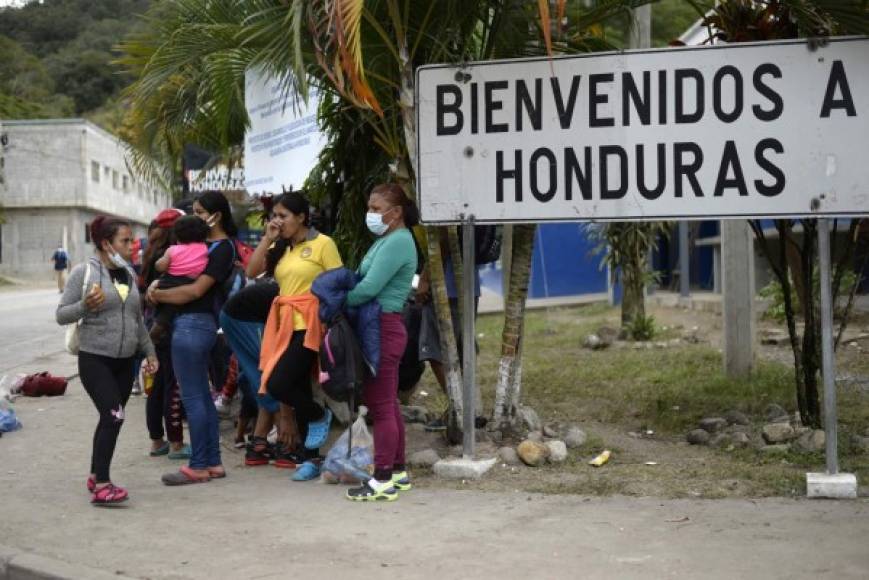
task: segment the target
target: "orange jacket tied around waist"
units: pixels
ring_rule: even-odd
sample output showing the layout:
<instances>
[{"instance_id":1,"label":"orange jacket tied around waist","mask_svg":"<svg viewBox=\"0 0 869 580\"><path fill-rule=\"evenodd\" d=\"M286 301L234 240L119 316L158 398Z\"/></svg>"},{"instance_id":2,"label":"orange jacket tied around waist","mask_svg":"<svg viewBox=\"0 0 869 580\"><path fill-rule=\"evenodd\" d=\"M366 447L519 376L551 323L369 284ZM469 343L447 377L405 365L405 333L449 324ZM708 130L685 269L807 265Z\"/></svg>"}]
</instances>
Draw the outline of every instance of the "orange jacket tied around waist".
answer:
<instances>
[{"instance_id":1,"label":"orange jacket tied around waist","mask_svg":"<svg viewBox=\"0 0 869 580\"><path fill-rule=\"evenodd\" d=\"M318 353L323 334L323 327L319 319L318 313L319 301L313 294L307 293L302 295L286 296L279 296L273 301L264 330L260 355L260 369L262 373L262 379L259 388L259 394L265 394L267 382L275 366L289 345L294 331L294 313L299 311L304 319L307 328L303 346Z\"/></svg>"}]
</instances>

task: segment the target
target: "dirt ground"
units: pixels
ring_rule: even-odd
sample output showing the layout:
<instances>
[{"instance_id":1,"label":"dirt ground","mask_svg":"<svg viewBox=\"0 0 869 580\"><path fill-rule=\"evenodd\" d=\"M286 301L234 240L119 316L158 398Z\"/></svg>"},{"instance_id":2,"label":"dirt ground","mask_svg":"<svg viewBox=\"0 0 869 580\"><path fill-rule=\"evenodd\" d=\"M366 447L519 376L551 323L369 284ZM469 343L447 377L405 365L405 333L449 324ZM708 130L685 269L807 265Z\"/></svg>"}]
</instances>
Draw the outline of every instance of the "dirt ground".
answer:
<instances>
[{"instance_id":1,"label":"dirt ground","mask_svg":"<svg viewBox=\"0 0 869 580\"><path fill-rule=\"evenodd\" d=\"M578 402L572 420L588 433L590 439L583 447L571 451L565 463L534 468L500 463L480 482L462 482L446 485L492 491L514 491L667 497L674 498L737 498L771 496L803 496L805 492L805 472L823 469L823 455L796 457L790 454L765 456L751 449L715 449L687 444L683 433L663 432L648 429L641 418L628 416L616 423L593 420L582 402ZM695 335L699 345L675 345L670 348L709 348L720 350L722 343L722 317L712 312L658 306L647 311L656 319L661 338ZM869 370L866 352L869 347L869 316L864 313L851 321L837 359L840 389L855 388L864 405L869 409ZM419 424L408 426L408 453L432 447L442 456L460 454L460 447L450 447L442 434L426 433ZM618 325L618 311L593 309L584 317L582 309L560 309L556 314L543 314L544 319L562 320L569 314L581 323L585 317L596 324ZM786 342L779 345L757 345L757 356L760 361L773 361L792 368L793 360L790 347ZM438 387L428 371L411 402L436 408L446 403L438 398ZM486 441L485 433L477 451L481 457L495 456L500 445L517 445L519 439L500 442ZM758 325L758 337L787 331L782 324L760 318ZM604 448L613 451L612 461L598 470L586 463ZM418 470L422 486L444 486L443 482L434 480L430 472ZM563 422L571 418L571 409L566 409L557 417L540 415L544 423L558 419ZM754 418L756 431L763 419ZM636 348L629 342L621 348Z\"/></svg>"}]
</instances>

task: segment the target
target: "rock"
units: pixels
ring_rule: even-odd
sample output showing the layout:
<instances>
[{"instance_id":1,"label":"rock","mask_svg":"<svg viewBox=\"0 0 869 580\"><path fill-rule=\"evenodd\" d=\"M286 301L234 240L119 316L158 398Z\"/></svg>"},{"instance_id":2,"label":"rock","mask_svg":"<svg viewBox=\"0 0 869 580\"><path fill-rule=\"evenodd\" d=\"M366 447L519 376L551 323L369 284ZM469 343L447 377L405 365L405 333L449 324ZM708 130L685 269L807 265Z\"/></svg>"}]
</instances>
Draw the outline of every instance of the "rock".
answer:
<instances>
[{"instance_id":1,"label":"rock","mask_svg":"<svg viewBox=\"0 0 869 580\"><path fill-rule=\"evenodd\" d=\"M498 456L502 462L508 465L518 465L520 462L520 460L516 450L511 447L501 447L498 451Z\"/></svg>"},{"instance_id":2,"label":"rock","mask_svg":"<svg viewBox=\"0 0 869 580\"><path fill-rule=\"evenodd\" d=\"M580 428L576 426L572 426L568 428L564 438L565 443L568 448L573 449L580 447L587 441L587 434Z\"/></svg>"},{"instance_id":3,"label":"rock","mask_svg":"<svg viewBox=\"0 0 869 580\"><path fill-rule=\"evenodd\" d=\"M738 448L748 448L751 444L751 440L747 433L741 432L736 432L731 435L731 441L734 446Z\"/></svg>"},{"instance_id":4,"label":"rock","mask_svg":"<svg viewBox=\"0 0 869 580\"><path fill-rule=\"evenodd\" d=\"M501 443L503 440L503 435L502 431L498 430L495 430L488 433L492 442L497 443Z\"/></svg>"},{"instance_id":5,"label":"rock","mask_svg":"<svg viewBox=\"0 0 869 580\"><path fill-rule=\"evenodd\" d=\"M408 457L408 462L411 466L418 467L431 467L437 463L441 459L438 453L433 449L426 449L424 450L415 452Z\"/></svg>"},{"instance_id":6,"label":"rock","mask_svg":"<svg viewBox=\"0 0 869 580\"><path fill-rule=\"evenodd\" d=\"M600 337L595 334L589 334L583 342L583 347L588 349L597 350L604 348L607 346L601 339Z\"/></svg>"},{"instance_id":7,"label":"rock","mask_svg":"<svg viewBox=\"0 0 869 580\"><path fill-rule=\"evenodd\" d=\"M546 460L549 453L549 448L545 445L541 443L529 440L524 440L517 448L517 453L520 459L527 465L534 467L541 465Z\"/></svg>"},{"instance_id":8,"label":"rock","mask_svg":"<svg viewBox=\"0 0 869 580\"><path fill-rule=\"evenodd\" d=\"M543 427L543 435L548 438L557 438L561 435L557 426L552 424L548 424Z\"/></svg>"},{"instance_id":9,"label":"rock","mask_svg":"<svg viewBox=\"0 0 869 580\"><path fill-rule=\"evenodd\" d=\"M731 425L727 428L727 432L734 433L748 433L751 431L751 427L748 425L744 425L734 424L736 425Z\"/></svg>"},{"instance_id":10,"label":"rock","mask_svg":"<svg viewBox=\"0 0 869 580\"><path fill-rule=\"evenodd\" d=\"M745 426L750 424L750 421L747 415L739 411L735 410L732 410L726 413L724 417L729 425L740 425Z\"/></svg>"},{"instance_id":11,"label":"rock","mask_svg":"<svg viewBox=\"0 0 869 580\"><path fill-rule=\"evenodd\" d=\"M701 429L696 429L689 432L686 438L689 443L693 445L705 445L709 443L711 437L708 431Z\"/></svg>"},{"instance_id":12,"label":"rock","mask_svg":"<svg viewBox=\"0 0 869 580\"><path fill-rule=\"evenodd\" d=\"M619 336L619 330L611 327L603 326L598 329L596 334L604 344L608 346L611 345L618 340Z\"/></svg>"},{"instance_id":13,"label":"rock","mask_svg":"<svg viewBox=\"0 0 869 580\"><path fill-rule=\"evenodd\" d=\"M553 440L545 443L545 444L549 451L548 461L552 463L560 463L565 461L568 456L567 446L563 441L557 440Z\"/></svg>"},{"instance_id":14,"label":"rock","mask_svg":"<svg viewBox=\"0 0 869 580\"><path fill-rule=\"evenodd\" d=\"M543 433L539 431L533 431L529 432L526 438L528 440L540 443L544 442L543 441Z\"/></svg>"},{"instance_id":15,"label":"rock","mask_svg":"<svg viewBox=\"0 0 869 580\"><path fill-rule=\"evenodd\" d=\"M773 453L784 453L789 452L790 446L786 444L777 444L773 445L767 445L760 447L759 451L766 454Z\"/></svg>"},{"instance_id":16,"label":"rock","mask_svg":"<svg viewBox=\"0 0 869 580\"><path fill-rule=\"evenodd\" d=\"M517 414L518 423L522 425L529 431L542 431L542 424L536 411L530 407L524 405L519 407Z\"/></svg>"},{"instance_id":17,"label":"rock","mask_svg":"<svg viewBox=\"0 0 869 580\"><path fill-rule=\"evenodd\" d=\"M436 476L444 479L459 480L479 480L497 461L495 457L487 460L455 459L441 460L434 464L433 468Z\"/></svg>"},{"instance_id":18,"label":"rock","mask_svg":"<svg viewBox=\"0 0 869 580\"><path fill-rule=\"evenodd\" d=\"M729 424L725 418L718 417L703 418L699 423L699 428L700 428L710 433L716 433L724 429Z\"/></svg>"},{"instance_id":19,"label":"rock","mask_svg":"<svg viewBox=\"0 0 869 580\"><path fill-rule=\"evenodd\" d=\"M424 424L428 422L428 412L426 408L419 406L401 406L401 413L406 423L422 423Z\"/></svg>"},{"instance_id":20,"label":"rock","mask_svg":"<svg viewBox=\"0 0 869 580\"><path fill-rule=\"evenodd\" d=\"M793 442L792 447L795 451L806 453L818 452L824 450L825 446L825 432L822 430L809 430Z\"/></svg>"},{"instance_id":21,"label":"rock","mask_svg":"<svg viewBox=\"0 0 869 580\"><path fill-rule=\"evenodd\" d=\"M789 417L787 411L779 405L773 403L767 406L765 410L765 414L767 421L774 422L789 421Z\"/></svg>"},{"instance_id":22,"label":"rock","mask_svg":"<svg viewBox=\"0 0 869 580\"><path fill-rule=\"evenodd\" d=\"M762 430L762 435L767 444L772 444L785 443L795 438L797 434L793 428L789 423L771 423L764 426Z\"/></svg>"},{"instance_id":23,"label":"rock","mask_svg":"<svg viewBox=\"0 0 869 580\"><path fill-rule=\"evenodd\" d=\"M712 447L717 448L725 448L732 443L732 438L729 434L723 433L717 433L711 437L708 444Z\"/></svg>"}]
</instances>

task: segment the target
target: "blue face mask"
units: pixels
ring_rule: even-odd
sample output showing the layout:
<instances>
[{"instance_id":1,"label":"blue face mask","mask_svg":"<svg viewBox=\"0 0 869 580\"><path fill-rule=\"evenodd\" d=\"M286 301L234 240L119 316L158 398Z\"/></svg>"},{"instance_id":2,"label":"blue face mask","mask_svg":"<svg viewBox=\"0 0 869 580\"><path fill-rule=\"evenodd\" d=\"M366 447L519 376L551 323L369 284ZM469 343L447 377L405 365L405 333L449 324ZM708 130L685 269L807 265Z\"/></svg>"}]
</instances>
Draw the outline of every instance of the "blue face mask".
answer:
<instances>
[{"instance_id":1,"label":"blue face mask","mask_svg":"<svg viewBox=\"0 0 869 580\"><path fill-rule=\"evenodd\" d=\"M383 218L385 214L381 214L374 212L368 212L366 215L366 225L373 234L377 236L381 236L386 233L390 224L384 223ZM389 209L386 213L393 210Z\"/></svg>"}]
</instances>

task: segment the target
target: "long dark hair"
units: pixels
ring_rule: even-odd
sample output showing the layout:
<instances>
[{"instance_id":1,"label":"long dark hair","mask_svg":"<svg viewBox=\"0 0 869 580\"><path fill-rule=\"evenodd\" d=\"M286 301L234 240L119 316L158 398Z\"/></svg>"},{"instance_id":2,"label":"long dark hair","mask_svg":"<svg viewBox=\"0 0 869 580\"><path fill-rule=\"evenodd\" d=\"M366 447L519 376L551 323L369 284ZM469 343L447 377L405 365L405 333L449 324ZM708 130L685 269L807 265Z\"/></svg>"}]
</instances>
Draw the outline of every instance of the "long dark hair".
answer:
<instances>
[{"instance_id":1,"label":"long dark hair","mask_svg":"<svg viewBox=\"0 0 869 580\"><path fill-rule=\"evenodd\" d=\"M221 225L227 236L235 238L238 233L238 229L233 220L230 204L224 194L218 191L211 190L204 193L194 200L210 213L221 212Z\"/></svg>"},{"instance_id":2,"label":"long dark hair","mask_svg":"<svg viewBox=\"0 0 869 580\"><path fill-rule=\"evenodd\" d=\"M275 198L272 204L272 211L275 206L280 205L291 213L297 216L304 214L305 218L303 223L306 227L310 226L311 211L309 202L303 194L297 191L291 191L283 194ZM266 276L273 277L277 264L283 256L290 244L290 240L279 237L272 248L269 249L266 256Z\"/></svg>"},{"instance_id":3,"label":"long dark hair","mask_svg":"<svg viewBox=\"0 0 869 580\"><path fill-rule=\"evenodd\" d=\"M409 228L413 227L419 224L420 218L418 209L414 201L407 196L401 186L395 183L383 183L375 186L371 191L371 195L375 194L383 196L388 202L394 206L398 206L403 208L403 214L404 224Z\"/></svg>"},{"instance_id":4,"label":"long dark hair","mask_svg":"<svg viewBox=\"0 0 869 580\"><path fill-rule=\"evenodd\" d=\"M150 232L148 244L142 258L142 272L141 277L145 287L160 275L155 269L156 261L160 259L168 248L174 241L173 239L172 228L162 228L158 226Z\"/></svg>"},{"instance_id":5,"label":"long dark hair","mask_svg":"<svg viewBox=\"0 0 869 580\"><path fill-rule=\"evenodd\" d=\"M91 241L97 249L102 250L102 242L107 241L111 242L118 232L121 227L131 227L130 222L117 218L103 215L99 215L90 223L90 229Z\"/></svg>"}]
</instances>

